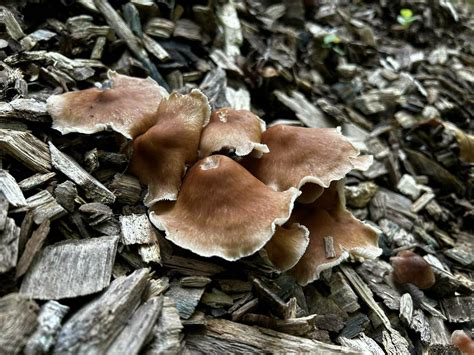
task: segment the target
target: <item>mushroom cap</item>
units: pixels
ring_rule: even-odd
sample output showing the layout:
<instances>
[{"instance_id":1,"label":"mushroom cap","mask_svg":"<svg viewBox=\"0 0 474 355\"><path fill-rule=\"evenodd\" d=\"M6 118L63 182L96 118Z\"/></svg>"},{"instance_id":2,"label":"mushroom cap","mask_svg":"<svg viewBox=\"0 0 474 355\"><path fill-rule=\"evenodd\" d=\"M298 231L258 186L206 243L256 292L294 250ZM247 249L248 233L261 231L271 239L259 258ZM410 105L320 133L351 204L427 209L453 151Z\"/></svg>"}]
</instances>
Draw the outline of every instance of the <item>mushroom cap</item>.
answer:
<instances>
[{"instance_id":1,"label":"mushroom cap","mask_svg":"<svg viewBox=\"0 0 474 355\"><path fill-rule=\"evenodd\" d=\"M284 192L273 191L253 176L239 164L226 156L214 155L197 162L187 173L182 185L180 193L176 202L159 202L151 208L150 220L159 229L165 231L165 237L179 246L205 257L217 256L232 261L252 254L261 249L274 235L276 226L284 224L290 216L294 202L300 192L296 189L292 188Z\"/></svg>"},{"instance_id":2,"label":"mushroom cap","mask_svg":"<svg viewBox=\"0 0 474 355\"><path fill-rule=\"evenodd\" d=\"M345 207L345 203L343 190L344 180L332 183L314 203L295 207L290 222L297 222L307 227L309 231L309 244L303 256L294 268L290 271L301 285L305 285L319 278L321 272L339 264L351 255L366 258L374 258L380 255L382 251L378 246L378 237L379 231L355 218ZM324 237L332 236L335 254L334 258L326 256Z\"/></svg>"},{"instance_id":3,"label":"mushroom cap","mask_svg":"<svg viewBox=\"0 0 474 355\"><path fill-rule=\"evenodd\" d=\"M142 183L148 186L148 192L144 199L145 206L150 206L154 203L163 200L176 200L186 168L196 162L200 135L204 125L208 123L210 113L210 109L207 97L200 91L195 89L185 96L178 93L173 93L168 97L162 99L153 117L149 118L152 126L134 139L132 143L132 154L129 167L130 171L139 178Z\"/></svg>"},{"instance_id":4,"label":"mushroom cap","mask_svg":"<svg viewBox=\"0 0 474 355\"><path fill-rule=\"evenodd\" d=\"M258 158L264 153L268 153L268 148L265 144L261 144L261 134L266 128L265 122L248 110L236 110L229 108L222 108L212 112L210 119L210 123L206 126L202 133L200 144L200 156L205 157L225 149L233 150L237 156L244 156L250 154L253 150Z\"/></svg>"},{"instance_id":5,"label":"mushroom cap","mask_svg":"<svg viewBox=\"0 0 474 355\"><path fill-rule=\"evenodd\" d=\"M451 340L452 344L458 348L461 352L466 353L470 355L474 354L474 340L470 338L471 337L462 330L456 330L452 333L451 338Z\"/></svg>"},{"instance_id":6,"label":"mushroom cap","mask_svg":"<svg viewBox=\"0 0 474 355\"><path fill-rule=\"evenodd\" d=\"M103 88L92 87L88 89L50 96L47 101L47 109L53 119L52 127L64 134L75 132L79 133L90 134L109 129L116 131L128 138L132 138L131 129L138 122L155 112L161 99L169 94L151 78L135 78L109 71L108 75L109 81L103 84Z\"/></svg>"},{"instance_id":7,"label":"mushroom cap","mask_svg":"<svg viewBox=\"0 0 474 355\"><path fill-rule=\"evenodd\" d=\"M427 289L434 285L435 281L436 281L434 273L430 264L421 256L409 250L405 250L399 252L396 256L389 258L393 267L393 275L396 281L400 283L411 283L422 289Z\"/></svg>"},{"instance_id":8,"label":"mushroom cap","mask_svg":"<svg viewBox=\"0 0 474 355\"><path fill-rule=\"evenodd\" d=\"M364 169L371 165L371 157L359 157L359 151L341 134L339 129L333 128L309 128L280 125L276 125L267 129L262 135L262 143L266 144L270 150L269 154L265 154L259 159L248 157L244 158L242 163L253 175L276 191L283 191L291 187L301 188L305 184L312 183L324 188L328 187L331 182L342 179L351 169ZM307 203L313 202L321 195L322 189L307 187L308 191L304 191L298 202Z\"/></svg>"},{"instance_id":9,"label":"mushroom cap","mask_svg":"<svg viewBox=\"0 0 474 355\"><path fill-rule=\"evenodd\" d=\"M267 259L279 272L284 272L294 267L303 255L309 243L309 232L307 228L297 223L296 223L288 227L283 227L277 226L275 233L263 249L261 249L264 259Z\"/></svg>"}]
</instances>

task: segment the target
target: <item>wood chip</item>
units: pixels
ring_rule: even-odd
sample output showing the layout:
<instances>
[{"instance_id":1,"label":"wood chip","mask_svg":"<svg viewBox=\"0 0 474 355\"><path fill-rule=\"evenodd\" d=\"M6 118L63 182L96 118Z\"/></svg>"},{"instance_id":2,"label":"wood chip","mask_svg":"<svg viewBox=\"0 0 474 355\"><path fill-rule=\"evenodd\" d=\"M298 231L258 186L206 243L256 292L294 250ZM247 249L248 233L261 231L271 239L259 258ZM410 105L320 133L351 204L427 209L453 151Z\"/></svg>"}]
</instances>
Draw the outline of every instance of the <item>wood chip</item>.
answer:
<instances>
[{"instance_id":1,"label":"wood chip","mask_svg":"<svg viewBox=\"0 0 474 355\"><path fill-rule=\"evenodd\" d=\"M458 323L467 322L471 320L472 316L472 311L474 308L474 296L466 296L464 297L456 297L446 298L441 301L441 305L443 310L444 315L446 316L449 322L454 323Z\"/></svg>"},{"instance_id":2,"label":"wood chip","mask_svg":"<svg viewBox=\"0 0 474 355\"><path fill-rule=\"evenodd\" d=\"M51 153L52 162L53 166L64 174L82 188L86 196L93 201L100 202L107 204L115 202L115 195L96 179L88 173L73 159L60 151L49 141L49 146Z\"/></svg>"},{"instance_id":3,"label":"wood chip","mask_svg":"<svg viewBox=\"0 0 474 355\"><path fill-rule=\"evenodd\" d=\"M108 236L86 240L73 240L60 242L44 248L27 273L21 285L20 293L36 299L48 300L74 297L96 293L102 290L109 285L117 247L118 237Z\"/></svg>"},{"instance_id":4,"label":"wood chip","mask_svg":"<svg viewBox=\"0 0 474 355\"><path fill-rule=\"evenodd\" d=\"M203 287L189 288L185 288L177 283L173 283L175 284L171 284L170 288L165 294L165 296L170 298L176 303L176 307L178 311L181 318L185 319L189 319L194 312L201 299L202 295L204 294L205 288Z\"/></svg>"},{"instance_id":5,"label":"wood chip","mask_svg":"<svg viewBox=\"0 0 474 355\"><path fill-rule=\"evenodd\" d=\"M189 350L204 353L237 353L242 352L269 353L278 353L283 350L290 353L298 353L305 352L319 354L359 354L359 351L354 351L348 348L286 334L272 330L245 325L221 319L208 319L204 331L196 331L190 330L186 338L186 345Z\"/></svg>"},{"instance_id":6,"label":"wood chip","mask_svg":"<svg viewBox=\"0 0 474 355\"><path fill-rule=\"evenodd\" d=\"M10 204L14 207L22 207L27 205L25 198L19 186L13 177L5 170L0 169L0 191Z\"/></svg>"},{"instance_id":7,"label":"wood chip","mask_svg":"<svg viewBox=\"0 0 474 355\"><path fill-rule=\"evenodd\" d=\"M16 277L18 278L24 275L30 266L34 258L41 249L47 236L48 236L50 229L50 220L46 220L32 233L31 237L26 244L25 249L20 258L18 262L16 273Z\"/></svg>"},{"instance_id":8,"label":"wood chip","mask_svg":"<svg viewBox=\"0 0 474 355\"><path fill-rule=\"evenodd\" d=\"M37 315L40 307L32 300L17 293L12 293L0 299L0 348L4 354L20 354L28 340L28 338L34 331L37 325Z\"/></svg>"},{"instance_id":9,"label":"wood chip","mask_svg":"<svg viewBox=\"0 0 474 355\"><path fill-rule=\"evenodd\" d=\"M0 129L0 148L29 168L37 172L46 173L50 171L52 167L51 164L51 158L48 147L47 145L28 132L17 131L4 129Z\"/></svg>"},{"instance_id":10,"label":"wood chip","mask_svg":"<svg viewBox=\"0 0 474 355\"><path fill-rule=\"evenodd\" d=\"M157 242L157 233L146 214L132 214L130 215L126 215L120 216L121 236L121 241L124 245L141 244L149 244Z\"/></svg>"},{"instance_id":11,"label":"wood chip","mask_svg":"<svg viewBox=\"0 0 474 355\"><path fill-rule=\"evenodd\" d=\"M38 318L38 326L29 339L25 347L24 352L25 355L48 354L56 340L56 336L60 329L61 329L62 321L65 316L69 311L69 307L61 304L55 301L47 301L41 308Z\"/></svg>"},{"instance_id":12,"label":"wood chip","mask_svg":"<svg viewBox=\"0 0 474 355\"><path fill-rule=\"evenodd\" d=\"M328 236L324 237L324 243L326 258L332 258L336 257L336 253L335 251L333 237L331 236Z\"/></svg>"},{"instance_id":13,"label":"wood chip","mask_svg":"<svg viewBox=\"0 0 474 355\"><path fill-rule=\"evenodd\" d=\"M140 350L146 342L150 335L162 309L163 299L162 296L158 298L154 297L141 305L133 314L129 320L127 320L127 324L117 336L105 353L109 355L117 354L118 355L123 354L124 349L126 349L127 353L132 355L139 354Z\"/></svg>"},{"instance_id":14,"label":"wood chip","mask_svg":"<svg viewBox=\"0 0 474 355\"><path fill-rule=\"evenodd\" d=\"M34 175L19 182L18 184L22 191L28 191L41 185L49 180L55 176L56 174L55 172L52 172L48 173L43 173L45 174L38 173Z\"/></svg>"},{"instance_id":15,"label":"wood chip","mask_svg":"<svg viewBox=\"0 0 474 355\"><path fill-rule=\"evenodd\" d=\"M91 302L87 304L77 311L63 326L57 338L54 353L104 353L125 326L141 302L141 298L147 286L149 277L149 269L138 269L130 275L126 277L120 277L114 280L110 285L107 290Z\"/></svg>"},{"instance_id":16,"label":"wood chip","mask_svg":"<svg viewBox=\"0 0 474 355\"><path fill-rule=\"evenodd\" d=\"M165 296L163 302L161 314L156 326L153 330L153 339L149 347L145 353L148 355L169 354L181 354L183 345L182 340L183 336L181 332L183 328L178 312L172 299Z\"/></svg>"},{"instance_id":17,"label":"wood chip","mask_svg":"<svg viewBox=\"0 0 474 355\"><path fill-rule=\"evenodd\" d=\"M314 105L305 98L304 95L297 91L291 92L291 96L287 95L281 91L276 90L274 93L278 99L286 106L295 112L297 117L307 126L312 128L335 127L335 122L326 117L325 114Z\"/></svg>"},{"instance_id":18,"label":"wood chip","mask_svg":"<svg viewBox=\"0 0 474 355\"><path fill-rule=\"evenodd\" d=\"M40 224L49 219L53 220L62 216L67 213L61 205L59 205L52 195L47 190L43 190L32 196L26 199L27 205L27 209L31 210L33 215L33 219L36 224Z\"/></svg>"},{"instance_id":19,"label":"wood chip","mask_svg":"<svg viewBox=\"0 0 474 355\"><path fill-rule=\"evenodd\" d=\"M4 229L0 233L0 274L5 273L9 271L15 267L17 263L18 253L18 243L20 232L20 228L17 227L14 220L11 218L7 218L6 223Z\"/></svg>"}]
</instances>

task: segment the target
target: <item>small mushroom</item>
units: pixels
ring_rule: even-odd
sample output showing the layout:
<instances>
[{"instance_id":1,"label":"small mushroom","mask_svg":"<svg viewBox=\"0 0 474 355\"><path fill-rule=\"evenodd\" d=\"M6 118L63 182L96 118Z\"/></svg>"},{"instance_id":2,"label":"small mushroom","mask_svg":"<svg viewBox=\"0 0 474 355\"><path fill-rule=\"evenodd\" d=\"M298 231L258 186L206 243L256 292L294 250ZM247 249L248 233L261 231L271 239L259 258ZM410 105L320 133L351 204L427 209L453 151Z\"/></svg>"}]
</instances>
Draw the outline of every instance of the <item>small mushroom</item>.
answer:
<instances>
[{"instance_id":1,"label":"small mushroom","mask_svg":"<svg viewBox=\"0 0 474 355\"><path fill-rule=\"evenodd\" d=\"M393 269L393 274L395 281L403 284L406 283L411 283L422 289L427 289L434 285L435 281L436 281L434 273L430 264L421 256L409 250L405 250L399 252L396 256L390 258Z\"/></svg>"},{"instance_id":2,"label":"small mushroom","mask_svg":"<svg viewBox=\"0 0 474 355\"><path fill-rule=\"evenodd\" d=\"M296 223L287 228L278 226L273 236L261 251L263 258L268 260L279 272L284 272L294 267L304 254L309 243L309 232L307 228L299 224Z\"/></svg>"},{"instance_id":3,"label":"small mushroom","mask_svg":"<svg viewBox=\"0 0 474 355\"><path fill-rule=\"evenodd\" d=\"M451 338L451 340L452 344L458 348L462 353L465 353L469 355L474 355L474 340L462 330L456 330L452 333Z\"/></svg>"},{"instance_id":4,"label":"small mushroom","mask_svg":"<svg viewBox=\"0 0 474 355\"><path fill-rule=\"evenodd\" d=\"M176 202L160 202L151 207L150 220L159 229L165 231L165 237L179 246L205 257L217 256L232 261L253 254L262 248L274 235L276 226L284 224L290 216L294 202L300 193L295 187L281 193L274 191L258 180L239 164L230 158L220 155L213 155L197 162L187 173Z\"/></svg>"},{"instance_id":5,"label":"small mushroom","mask_svg":"<svg viewBox=\"0 0 474 355\"><path fill-rule=\"evenodd\" d=\"M64 134L75 132L79 133L90 134L109 129L120 133L127 138L132 139L131 128L142 120L155 113L161 99L168 95L167 91L150 78L142 79L119 74L109 70L107 81L98 87L51 96L47 99L47 108L53 120L52 127Z\"/></svg>"},{"instance_id":6,"label":"small mushroom","mask_svg":"<svg viewBox=\"0 0 474 355\"><path fill-rule=\"evenodd\" d=\"M359 156L359 151L342 135L338 129L328 128L310 128L276 125L271 127L262 134L262 143L267 145L270 151L259 159L248 157L244 158L242 163L253 175L276 191L283 191L291 187L295 187L302 190L302 195L297 201L303 203L312 203L322 194L323 188L327 188L332 181L340 180L352 169L364 169L369 167L373 158L369 156ZM303 186L308 183L317 185L315 186Z\"/></svg>"},{"instance_id":7,"label":"small mushroom","mask_svg":"<svg viewBox=\"0 0 474 355\"><path fill-rule=\"evenodd\" d=\"M142 183L148 186L148 191L144 201L145 205L149 206L161 200L176 200L181 183L187 167L193 164L197 159L199 141L202 129L208 122L210 114L210 109L207 97L195 88L188 95L182 95L178 93L172 93L169 97L162 99L157 110L153 116L149 118L150 122L141 126L145 128L144 132L137 128L138 134L131 144L133 149L129 167L130 171L139 178Z\"/></svg>"},{"instance_id":8,"label":"small mushroom","mask_svg":"<svg viewBox=\"0 0 474 355\"><path fill-rule=\"evenodd\" d=\"M199 150L201 157L206 157L214 153L226 150L233 151L238 156L245 156L253 152L255 157L260 157L262 154L270 152L268 148L265 144L261 144L261 134L266 128L265 122L251 112L246 110L236 110L229 108L221 108L211 113L210 122L205 128L202 133Z\"/></svg>"},{"instance_id":9,"label":"small mushroom","mask_svg":"<svg viewBox=\"0 0 474 355\"><path fill-rule=\"evenodd\" d=\"M305 285L319 278L321 272L339 264L351 255L366 258L374 258L380 255L382 251L378 246L378 231L372 227L356 219L345 207L344 192L343 193L344 180L332 183L314 203L307 205L300 205L295 208L289 223L296 222L307 227L309 231L309 244L303 256L294 268L290 271L301 285ZM327 253L326 239L332 240L332 249L330 254Z\"/></svg>"}]
</instances>

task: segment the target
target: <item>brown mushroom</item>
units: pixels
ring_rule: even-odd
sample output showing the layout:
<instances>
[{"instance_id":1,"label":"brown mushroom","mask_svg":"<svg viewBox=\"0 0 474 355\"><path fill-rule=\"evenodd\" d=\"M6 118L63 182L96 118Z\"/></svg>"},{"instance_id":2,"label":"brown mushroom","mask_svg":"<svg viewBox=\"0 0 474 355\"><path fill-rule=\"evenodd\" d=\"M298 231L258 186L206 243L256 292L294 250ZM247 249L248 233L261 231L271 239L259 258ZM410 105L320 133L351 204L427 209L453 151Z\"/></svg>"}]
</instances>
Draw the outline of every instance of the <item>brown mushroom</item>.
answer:
<instances>
[{"instance_id":1,"label":"brown mushroom","mask_svg":"<svg viewBox=\"0 0 474 355\"><path fill-rule=\"evenodd\" d=\"M328 128L309 128L280 125L275 125L266 130L262 135L262 142L268 146L270 152L257 159L250 157L243 158L242 163L253 175L276 191L283 191L291 187L302 189L303 193L297 202L308 203L313 202L322 194L323 188L327 188L331 182L341 179L352 169L365 169L371 164L371 156L359 156L359 151L342 135L338 129ZM302 186L309 183L314 184L318 186Z\"/></svg>"},{"instance_id":2,"label":"brown mushroom","mask_svg":"<svg viewBox=\"0 0 474 355\"><path fill-rule=\"evenodd\" d=\"M452 344L458 348L462 353L465 353L469 355L474 355L474 340L462 330L456 330L452 333L451 338L451 340Z\"/></svg>"},{"instance_id":3,"label":"brown mushroom","mask_svg":"<svg viewBox=\"0 0 474 355\"><path fill-rule=\"evenodd\" d=\"M155 112L161 99L168 95L167 91L150 78L145 79L130 77L109 70L108 75L109 80L102 84L100 88L96 87L88 89L50 96L47 101L47 108L53 120L52 127L64 134L75 132L79 133L90 134L109 129L119 132L127 138L133 138L131 132L132 127Z\"/></svg>"},{"instance_id":4,"label":"brown mushroom","mask_svg":"<svg viewBox=\"0 0 474 355\"><path fill-rule=\"evenodd\" d=\"M332 183L314 203L307 205L300 205L295 208L288 223L296 222L306 226L310 232L309 237L310 241L304 255L292 270L290 270L300 284L305 285L319 278L320 274L323 270L331 268L339 264L351 255L366 258L375 258L381 254L381 250L378 246L378 231L372 227L356 219L350 212L346 210L343 190L344 180ZM327 254L325 240L332 240L333 254Z\"/></svg>"},{"instance_id":5,"label":"brown mushroom","mask_svg":"<svg viewBox=\"0 0 474 355\"><path fill-rule=\"evenodd\" d=\"M396 282L403 283L411 283L422 289L427 289L434 285L435 281L436 281L434 273L430 264L421 256L409 250L405 250L399 252L396 256L390 258L393 269L393 275Z\"/></svg>"},{"instance_id":6,"label":"brown mushroom","mask_svg":"<svg viewBox=\"0 0 474 355\"><path fill-rule=\"evenodd\" d=\"M197 162L187 173L182 185L180 193L175 203L167 202L159 202L151 208L150 220L159 229L165 231L166 238L178 245L202 256L218 256L227 260L235 260L252 254L261 249L274 235L276 226L284 224L290 216L294 201L300 193L297 189L291 188L284 192L273 191L253 176L239 164L226 156L214 155Z\"/></svg>"},{"instance_id":7,"label":"brown mushroom","mask_svg":"<svg viewBox=\"0 0 474 355\"><path fill-rule=\"evenodd\" d=\"M309 232L307 228L299 224L295 223L289 227L283 227L277 226L275 233L273 236L261 251L262 256L265 260L268 259L268 262L281 272L287 271L296 265L303 255L309 243Z\"/></svg>"},{"instance_id":8,"label":"brown mushroom","mask_svg":"<svg viewBox=\"0 0 474 355\"><path fill-rule=\"evenodd\" d=\"M185 95L172 93L169 97L162 99L157 110L153 116L149 118L150 123L142 125L144 129L140 131L141 127L136 127L137 135L132 144L133 150L129 168L131 172L139 178L142 183L148 186L148 191L144 201L145 205L150 206L156 202L163 200L176 200L186 168L194 163L197 159L197 154L200 136L203 126L207 124L210 116L210 108L206 96L196 89Z\"/></svg>"},{"instance_id":9,"label":"brown mushroom","mask_svg":"<svg viewBox=\"0 0 474 355\"><path fill-rule=\"evenodd\" d=\"M236 110L229 108L222 108L212 112L210 119L210 123L206 126L202 133L200 144L200 156L205 157L217 152L225 150L233 151L238 156L245 156L253 152L255 157L259 157L263 154L269 151L266 145L260 143L262 133L266 127L265 122L251 112L246 110Z\"/></svg>"}]
</instances>

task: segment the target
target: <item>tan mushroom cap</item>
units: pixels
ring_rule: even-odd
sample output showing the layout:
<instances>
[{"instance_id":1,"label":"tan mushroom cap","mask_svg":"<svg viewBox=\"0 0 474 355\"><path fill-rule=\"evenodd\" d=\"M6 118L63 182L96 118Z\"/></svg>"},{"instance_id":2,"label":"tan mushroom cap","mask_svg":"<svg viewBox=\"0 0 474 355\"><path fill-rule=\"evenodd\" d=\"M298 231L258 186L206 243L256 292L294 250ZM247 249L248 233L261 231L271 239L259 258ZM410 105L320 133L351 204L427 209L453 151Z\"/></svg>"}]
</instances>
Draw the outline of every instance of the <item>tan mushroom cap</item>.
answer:
<instances>
[{"instance_id":1,"label":"tan mushroom cap","mask_svg":"<svg viewBox=\"0 0 474 355\"><path fill-rule=\"evenodd\" d=\"M150 122L155 122L152 126L134 139L132 143L133 150L129 168L131 172L139 178L142 183L148 186L148 192L144 199L145 206L150 206L154 203L163 200L176 200L186 168L196 162L200 135L204 125L208 123L210 112L209 104L206 96L196 89L185 95L174 93L161 101L157 110Z\"/></svg>"},{"instance_id":2,"label":"tan mushroom cap","mask_svg":"<svg viewBox=\"0 0 474 355\"><path fill-rule=\"evenodd\" d=\"M268 153L268 148L265 144L261 144L261 134L266 128L265 122L251 112L246 110L236 110L229 108L222 108L212 112L209 123L202 133L200 144L200 156L205 157L225 149L235 151L236 156L244 156L254 152L255 157L260 157L263 153Z\"/></svg>"},{"instance_id":3,"label":"tan mushroom cap","mask_svg":"<svg viewBox=\"0 0 474 355\"><path fill-rule=\"evenodd\" d=\"M52 127L64 134L75 132L79 133L90 134L109 129L116 131L128 138L132 138L131 129L136 123L155 112L161 99L168 95L167 91L150 78L142 79L119 74L109 70L108 75L109 81L103 84L103 88L94 87L85 90L75 91L49 97L47 101L47 109L53 119Z\"/></svg>"},{"instance_id":4,"label":"tan mushroom cap","mask_svg":"<svg viewBox=\"0 0 474 355\"><path fill-rule=\"evenodd\" d=\"M399 252L396 256L389 258L393 267L393 276L396 281L402 283L411 283L422 289L426 289L431 287L435 284L436 280L434 272L430 264L421 256L409 250L404 250Z\"/></svg>"},{"instance_id":5,"label":"tan mushroom cap","mask_svg":"<svg viewBox=\"0 0 474 355\"><path fill-rule=\"evenodd\" d=\"M151 207L150 220L159 229L165 231L165 237L179 246L205 257L217 256L232 261L252 254L261 249L274 235L276 226L284 224L290 216L294 202L300 192L296 189L292 188L284 192L273 191L253 176L239 164L226 156L214 155L198 161L186 174L177 202L161 202Z\"/></svg>"},{"instance_id":6,"label":"tan mushroom cap","mask_svg":"<svg viewBox=\"0 0 474 355\"><path fill-rule=\"evenodd\" d=\"M301 189L303 185L311 183L327 189L331 182L341 179L352 169L364 169L371 165L371 157L359 156L359 151L335 128L309 128L280 125L275 125L266 130L262 135L262 143L266 144L270 150L269 154L265 154L259 159L247 157L241 162L253 175L276 191L283 191L291 187ZM316 200L323 193L321 188L308 186L303 189L303 193L297 202L310 203Z\"/></svg>"},{"instance_id":7,"label":"tan mushroom cap","mask_svg":"<svg viewBox=\"0 0 474 355\"><path fill-rule=\"evenodd\" d=\"M283 227L277 226L274 236L270 240L261 251L263 258L268 260L279 272L284 272L294 267L304 254L309 243L309 232L307 228L299 224L295 223L289 227Z\"/></svg>"},{"instance_id":8,"label":"tan mushroom cap","mask_svg":"<svg viewBox=\"0 0 474 355\"><path fill-rule=\"evenodd\" d=\"M374 258L380 255L382 251L378 246L378 231L370 226L356 219L345 207L343 189L344 181L332 182L330 186L313 204L296 207L289 222L296 222L300 223L308 228L310 241L305 253L295 267L290 271L301 285L305 285L319 278L321 272L339 264L351 255L366 258ZM327 257L325 249L324 237L331 236L333 241L335 257Z\"/></svg>"}]
</instances>

